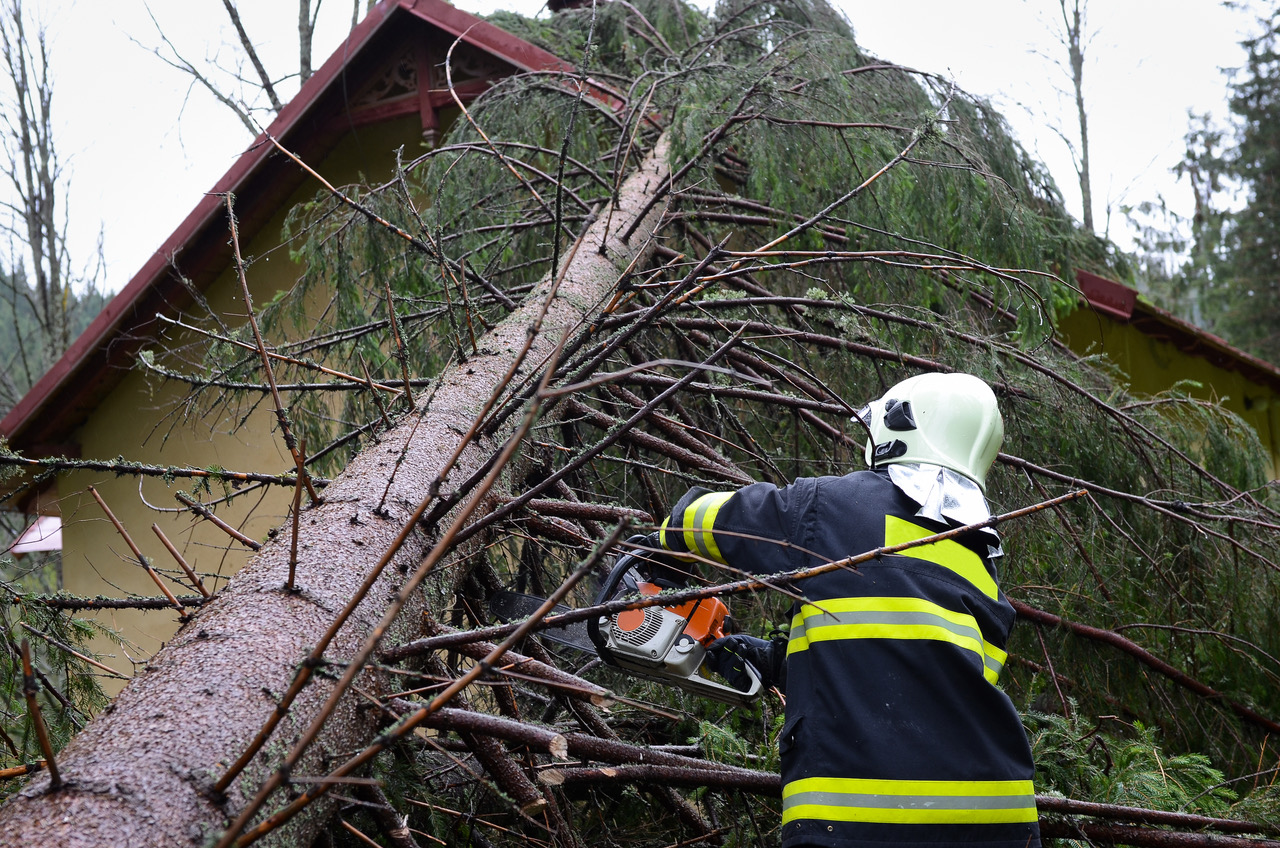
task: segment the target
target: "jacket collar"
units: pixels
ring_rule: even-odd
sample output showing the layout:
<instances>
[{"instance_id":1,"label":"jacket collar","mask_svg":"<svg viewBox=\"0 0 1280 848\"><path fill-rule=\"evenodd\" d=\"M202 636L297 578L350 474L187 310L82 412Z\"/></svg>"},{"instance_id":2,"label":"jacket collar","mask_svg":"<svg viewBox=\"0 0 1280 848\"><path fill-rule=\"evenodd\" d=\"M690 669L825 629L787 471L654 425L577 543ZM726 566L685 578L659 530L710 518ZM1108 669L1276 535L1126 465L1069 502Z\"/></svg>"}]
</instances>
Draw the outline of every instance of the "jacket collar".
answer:
<instances>
[{"instance_id":1,"label":"jacket collar","mask_svg":"<svg viewBox=\"0 0 1280 848\"><path fill-rule=\"evenodd\" d=\"M977 523L989 519L991 514L985 498L976 483L950 469L938 465L921 463L893 463L883 467L895 486L920 506L915 515L938 523L962 525ZM999 535L994 528L983 528L982 532L988 537L989 559L1003 556Z\"/></svg>"}]
</instances>

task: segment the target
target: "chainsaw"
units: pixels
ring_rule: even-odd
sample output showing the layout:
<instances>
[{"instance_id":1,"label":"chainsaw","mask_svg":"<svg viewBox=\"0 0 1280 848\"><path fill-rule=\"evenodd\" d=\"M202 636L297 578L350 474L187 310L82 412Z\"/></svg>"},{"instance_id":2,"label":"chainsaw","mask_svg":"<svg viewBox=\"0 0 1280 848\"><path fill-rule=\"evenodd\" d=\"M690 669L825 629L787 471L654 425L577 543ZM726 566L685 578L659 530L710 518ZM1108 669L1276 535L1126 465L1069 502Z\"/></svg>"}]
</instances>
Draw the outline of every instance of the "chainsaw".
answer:
<instances>
[{"instance_id":1,"label":"chainsaw","mask_svg":"<svg viewBox=\"0 0 1280 848\"><path fill-rule=\"evenodd\" d=\"M706 598L668 606L655 606L620 612L588 620L583 628L548 628L541 633L553 641L595 654L600 660L631 675L677 687L694 694L735 705L745 705L755 700L764 689L756 669L746 665L752 683L745 692L714 679L704 665L707 645L724 636L729 609L719 598ZM628 597L653 597L665 590L687 588L680 572L649 558L636 547L649 541L643 535L628 540L627 550L618 557L594 600L597 605ZM499 617L509 620L527 615L541 600L514 592L498 592L490 602L490 607Z\"/></svg>"}]
</instances>

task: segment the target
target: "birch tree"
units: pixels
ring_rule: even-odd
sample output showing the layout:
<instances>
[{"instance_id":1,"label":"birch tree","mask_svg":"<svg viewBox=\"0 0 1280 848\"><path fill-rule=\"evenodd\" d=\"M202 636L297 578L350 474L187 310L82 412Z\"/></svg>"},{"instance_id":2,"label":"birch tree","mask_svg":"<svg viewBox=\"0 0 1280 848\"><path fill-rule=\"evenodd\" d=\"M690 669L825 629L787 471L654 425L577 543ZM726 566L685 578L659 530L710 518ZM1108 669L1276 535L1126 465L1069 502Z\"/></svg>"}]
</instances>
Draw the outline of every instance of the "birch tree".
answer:
<instances>
[{"instance_id":1,"label":"birch tree","mask_svg":"<svg viewBox=\"0 0 1280 848\"><path fill-rule=\"evenodd\" d=\"M0 409L7 410L52 365L102 305L102 296L95 290L101 262L100 255L78 269L66 247L68 176L56 143L53 111L55 96L47 31L18 0L8 0L0 13L0 55L4 70L2 135L4 190L0 197L0 245L0 315L8 328L0 337Z\"/></svg>"}]
</instances>

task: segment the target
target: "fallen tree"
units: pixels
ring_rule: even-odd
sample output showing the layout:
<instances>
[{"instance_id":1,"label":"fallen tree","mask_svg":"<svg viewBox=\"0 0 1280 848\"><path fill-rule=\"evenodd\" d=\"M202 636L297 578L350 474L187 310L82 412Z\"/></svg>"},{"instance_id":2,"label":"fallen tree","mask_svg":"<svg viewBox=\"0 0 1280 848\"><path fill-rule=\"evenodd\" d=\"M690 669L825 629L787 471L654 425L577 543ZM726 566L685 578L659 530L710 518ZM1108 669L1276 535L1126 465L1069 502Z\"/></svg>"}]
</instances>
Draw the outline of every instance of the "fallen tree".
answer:
<instances>
[{"instance_id":1,"label":"fallen tree","mask_svg":"<svg viewBox=\"0 0 1280 848\"><path fill-rule=\"evenodd\" d=\"M291 745L313 723L335 687L321 676L299 689L321 661L298 664L309 653L328 665L347 664L372 637L403 635L412 624L375 632L389 599L397 597L429 551L433 539L417 524L445 489L479 470L503 470L493 464L503 439L479 433L520 371L540 373L554 367L564 339L598 315L614 292L618 278L649 250L661 210L636 217L666 175L665 144L661 142L619 189L617 201L585 231L558 279L548 279L482 341L489 350L442 374L420 409L384 434L325 489L324 500L304 513L304 544L291 565L290 539L281 533L153 659L149 667L58 756L65 786L55 791L38 781L0 807L0 827L18 841L54 841L66 846L197 843L217 832L253 798L253 788L275 769L274 756L255 763L220 793L213 786L275 712L286 713L272 735L275 745ZM325 772L324 762L371 740L377 728L359 716L359 702L349 697L323 720L323 733L293 768L292 778ZM306 841L323 826L327 816L318 809L296 825L291 840ZM490 487L471 495L470 515L482 515L495 505L498 491ZM398 618L410 622L422 612L423 594L408 590ZM372 673L361 676L360 687L373 694L390 691L390 681ZM296 701L279 703L280 693L296 690ZM628 243L617 233L638 223ZM296 571L291 591L285 581ZM368 552L381 552L374 564Z\"/></svg>"},{"instance_id":2,"label":"fallen tree","mask_svg":"<svg viewBox=\"0 0 1280 848\"><path fill-rule=\"evenodd\" d=\"M57 757L65 787L36 776L0 810L0 822L17 837L241 845L263 838L303 845L336 813L339 843L373 827L389 845L417 837L460 844L669 845L774 839L777 699L734 711L612 672L580 653L525 635L537 622L495 622L490 601L503 589L591 604L590 576L625 520L647 530L686 488L844 472L860 465L863 436L848 419L859 404L911 372L965 370L988 378L1000 395L1009 437L989 487L997 509L1052 505L1001 526L1008 555L1001 582L1024 608L1003 683L1024 713L1037 757L1047 827L1144 844L1179 844L1159 827L1273 833L1277 816L1267 729L1279 718L1280 642L1271 605L1280 571L1280 524L1252 437L1222 410L1179 395L1135 400L1104 365L1074 355L1051 336L1054 317L1076 297L1052 272L1105 260L1070 224L1053 189L988 108L936 78L862 54L842 20L820 3L730 4L709 20L686 6L655 1L565 12L548 25L504 17L503 24L572 55L617 102L592 100L559 74L514 80L489 92L440 148L405 166L392 184L327 195L297 212L292 245L307 267L298 291L262 312L264 334L280 333L316 291L333 292L333 322L275 351L188 315L213 340L183 367L177 353L154 378L185 381L220 405L296 392L288 417L313 451L311 474L342 472L262 549L253 566L207 603L119 700ZM708 570L699 592L725 592L744 627L759 633L783 621L796 591ZM318 386L308 356L345 375L371 374ZM397 412L391 390L413 390L415 412ZM369 318L390 301L401 323Z\"/></svg>"}]
</instances>

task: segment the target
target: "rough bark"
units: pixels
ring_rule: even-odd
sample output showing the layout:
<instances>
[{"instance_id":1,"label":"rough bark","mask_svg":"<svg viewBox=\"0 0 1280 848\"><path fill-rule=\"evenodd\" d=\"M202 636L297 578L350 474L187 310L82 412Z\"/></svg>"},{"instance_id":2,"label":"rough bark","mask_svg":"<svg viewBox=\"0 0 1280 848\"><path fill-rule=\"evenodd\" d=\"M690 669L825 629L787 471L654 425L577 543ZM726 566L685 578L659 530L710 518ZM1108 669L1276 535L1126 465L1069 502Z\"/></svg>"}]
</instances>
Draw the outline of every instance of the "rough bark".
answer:
<instances>
[{"instance_id":1,"label":"rough bark","mask_svg":"<svg viewBox=\"0 0 1280 848\"><path fill-rule=\"evenodd\" d=\"M283 528L225 588L184 626L138 678L59 755L65 786L53 792L45 775L0 807L0 828L9 844L46 844L63 846L200 845L227 825L306 727L331 690L332 680L317 674L255 761L218 802L208 790L264 724L310 647L316 644L422 499L525 341L551 282L545 279L525 303L483 339L480 354L446 371L420 410L359 454L325 492L324 503L303 513L295 593L283 591L289 566L290 531ZM631 227L667 174L663 141L622 186L611 214L602 214L589 229L533 342L522 376L546 360L561 335L606 302L622 272L645 248L662 214L646 213L628 242L617 235ZM327 661L340 664L357 652L409 571L418 565L431 543L425 531L414 532L325 653ZM323 774L339 753L363 748L376 734L375 720L353 695L344 700L293 776ZM468 444L450 480L465 480L495 452L506 433ZM326 806L318 803L277 835L281 843L306 845L325 818ZM406 631L420 617L423 592L416 608L405 608L399 620ZM358 685L373 694L392 691L367 672ZM449 590L439 583L425 592Z\"/></svg>"}]
</instances>

